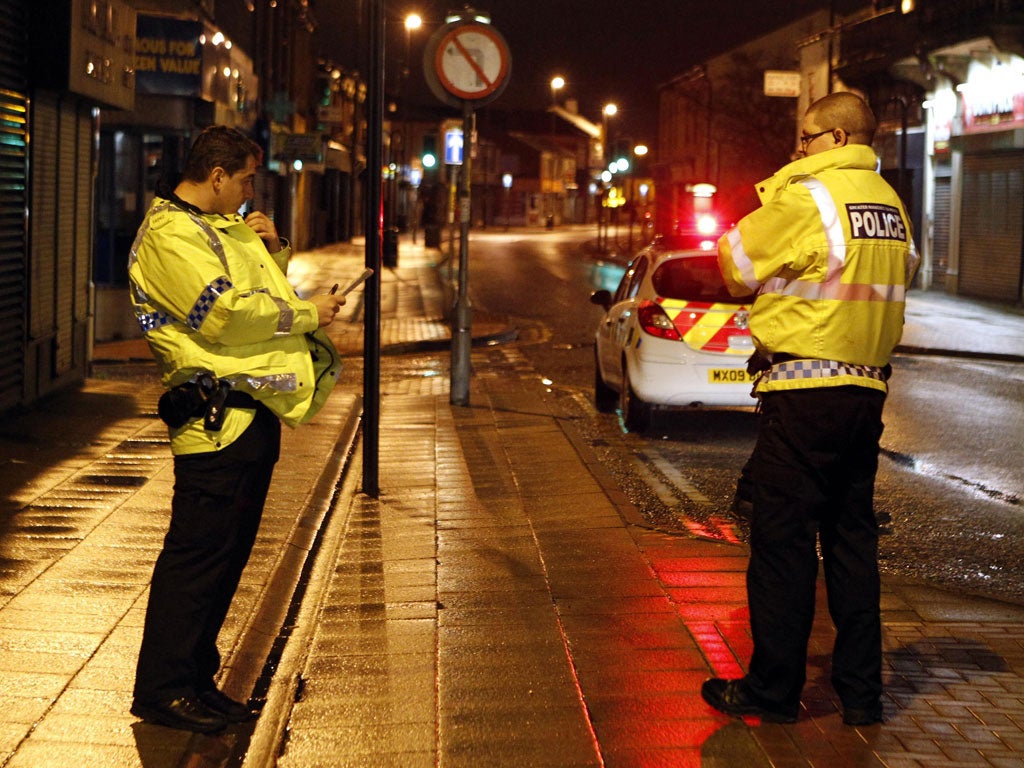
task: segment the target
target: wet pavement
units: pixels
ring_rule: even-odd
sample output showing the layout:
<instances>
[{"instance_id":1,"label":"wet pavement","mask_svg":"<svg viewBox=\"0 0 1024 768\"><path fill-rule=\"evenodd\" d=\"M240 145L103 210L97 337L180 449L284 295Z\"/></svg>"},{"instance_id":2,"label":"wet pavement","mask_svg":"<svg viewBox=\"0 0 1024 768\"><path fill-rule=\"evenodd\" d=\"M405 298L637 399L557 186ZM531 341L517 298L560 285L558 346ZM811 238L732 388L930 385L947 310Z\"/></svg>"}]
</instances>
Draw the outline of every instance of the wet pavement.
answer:
<instances>
[{"instance_id":1,"label":"wet pavement","mask_svg":"<svg viewBox=\"0 0 1024 768\"><path fill-rule=\"evenodd\" d=\"M827 677L832 634L821 595L801 716L795 726L736 721L708 709L697 693L704 677L740 675L751 648L743 582L746 547L651 530L514 344L486 345L513 337L501 318L475 317L470 406L449 405L447 362L401 353L446 349L445 294L438 282L437 252L402 241L399 266L382 274L382 380L379 498L361 493L361 305L356 295L333 333L350 366L318 419L286 434L259 541L220 640L226 661L221 687L261 708L257 722L208 738L141 723L127 713L149 577L165 528L173 475L166 431L154 414L160 388L143 343L132 341L97 346L94 376L79 390L58 395L36 410L6 419L0 434L0 766L274 766L753 766L1020 766L1024 760L1024 606L971 597L904 580L884 579L886 724L862 728L844 726ZM941 295L912 293L903 345L915 353L974 354L962 340L984 338L988 356L1024 362L1024 317L1018 311ZM361 271L361 247L339 246L297 256L298 289L310 292Z\"/></svg>"}]
</instances>

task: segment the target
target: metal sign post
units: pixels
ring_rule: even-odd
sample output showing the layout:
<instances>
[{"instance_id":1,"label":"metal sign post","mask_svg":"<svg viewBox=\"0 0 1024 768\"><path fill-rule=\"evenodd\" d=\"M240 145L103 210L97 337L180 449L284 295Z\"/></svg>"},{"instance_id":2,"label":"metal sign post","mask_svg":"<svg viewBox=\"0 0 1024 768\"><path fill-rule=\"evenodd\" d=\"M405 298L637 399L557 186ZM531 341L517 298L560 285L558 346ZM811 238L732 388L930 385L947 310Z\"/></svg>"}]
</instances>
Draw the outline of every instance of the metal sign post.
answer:
<instances>
[{"instance_id":1,"label":"metal sign post","mask_svg":"<svg viewBox=\"0 0 1024 768\"><path fill-rule=\"evenodd\" d=\"M436 96L444 103L461 108L463 117L462 143L460 148L453 139L446 138L446 161L454 163L456 149L461 149L462 168L458 176L457 214L460 228L460 242L458 294L453 317L450 402L455 405L469 406L469 393L471 337L471 308L468 296L469 231L471 216L471 159L474 130L474 104L484 104L498 97L507 84L511 63L507 42L494 28L468 13L465 18L458 18L437 30L427 43L424 55L424 70L428 84Z\"/></svg>"},{"instance_id":2,"label":"metal sign post","mask_svg":"<svg viewBox=\"0 0 1024 768\"><path fill-rule=\"evenodd\" d=\"M367 200L365 208L365 266L374 270L365 287L364 338L364 417L362 492L372 497L379 498L380 359L380 278L381 240L379 212L382 201L381 169L383 158L382 139L384 104L384 0L370 0L366 12L370 34L367 112L367 166L371 171L367 176Z\"/></svg>"},{"instance_id":3,"label":"metal sign post","mask_svg":"<svg viewBox=\"0 0 1024 768\"><path fill-rule=\"evenodd\" d=\"M470 153L465 153L463 161L462 172L459 176L458 193L458 212L460 233L458 296L455 307L452 340L452 350L450 400L452 404L468 406L470 402L469 390L471 346L471 305L467 294L468 282L468 251L471 210L470 188L471 170ZM468 102L464 105L463 122L463 137L473 137L473 111Z\"/></svg>"}]
</instances>

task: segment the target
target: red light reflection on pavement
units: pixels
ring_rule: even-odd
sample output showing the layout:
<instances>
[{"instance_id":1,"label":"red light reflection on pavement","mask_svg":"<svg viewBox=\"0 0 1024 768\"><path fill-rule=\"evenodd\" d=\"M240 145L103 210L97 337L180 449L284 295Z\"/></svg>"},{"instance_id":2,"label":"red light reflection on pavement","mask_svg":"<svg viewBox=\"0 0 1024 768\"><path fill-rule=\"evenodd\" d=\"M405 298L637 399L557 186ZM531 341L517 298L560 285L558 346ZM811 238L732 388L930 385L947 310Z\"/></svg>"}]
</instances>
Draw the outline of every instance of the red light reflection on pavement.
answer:
<instances>
[{"instance_id":1,"label":"red light reflection on pavement","mask_svg":"<svg viewBox=\"0 0 1024 768\"><path fill-rule=\"evenodd\" d=\"M712 676L728 678L734 678L741 677L744 672L728 642L719 630L717 622L709 622L687 621L687 627L699 646L702 654L708 662L712 670Z\"/></svg>"},{"instance_id":2,"label":"red light reflection on pavement","mask_svg":"<svg viewBox=\"0 0 1024 768\"><path fill-rule=\"evenodd\" d=\"M701 524L691 523L690 533L699 540L680 548L678 539L640 534L641 550L670 602L671 610L663 613L646 607L629 614L629 621L612 622L604 626L621 645L616 665L602 655L600 667L592 667L585 658L578 658L583 689L593 719L604 765L637 768L701 768L731 752L733 743L749 742L732 734L740 722L713 710L700 696L700 684L709 677L738 678L745 672L739 660L748 658L752 645L745 584L746 556L739 544L732 521L708 519Z\"/></svg>"},{"instance_id":3,"label":"red light reflection on pavement","mask_svg":"<svg viewBox=\"0 0 1024 768\"><path fill-rule=\"evenodd\" d=\"M734 522L726 518L718 516L711 516L704 524L686 517L682 521L689 532L699 538L727 542L731 544L740 544L741 542Z\"/></svg>"}]
</instances>

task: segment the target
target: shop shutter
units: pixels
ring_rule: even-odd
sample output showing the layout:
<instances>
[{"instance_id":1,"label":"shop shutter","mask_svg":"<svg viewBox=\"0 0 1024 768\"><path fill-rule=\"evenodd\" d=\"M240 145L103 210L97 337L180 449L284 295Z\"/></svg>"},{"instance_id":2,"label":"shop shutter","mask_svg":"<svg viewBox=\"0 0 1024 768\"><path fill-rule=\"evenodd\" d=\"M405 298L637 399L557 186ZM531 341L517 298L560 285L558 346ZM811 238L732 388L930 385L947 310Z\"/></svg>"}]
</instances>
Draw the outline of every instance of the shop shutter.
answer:
<instances>
[{"instance_id":1,"label":"shop shutter","mask_svg":"<svg viewBox=\"0 0 1024 768\"><path fill-rule=\"evenodd\" d=\"M58 167L56 147L59 141L59 106L57 96L49 92L36 91L32 106L32 134L33 166L30 229L32 248L32 272L28 321L30 338L40 344L53 337L57 324L58 275L57 270L58 232L56 228L58 192ZM44 350L44 357L48 362L51 354ZM48 351L52 346L52 341L45 343ZM48 371L40 375L49 377Z\"/></svg>"},{"instance_id":2,"label":"shop shutter","mask_svg":"<svg viewBox=\"0 0 1024 768\"><path fill-rule=\"evenodd\" d=\"M27 184L27 124L26 44L27 28L22 0L0 0L0 411L21 402L24 385L25 329L24 324L26 288L27 254L25 225Z\"/></svg>"},{"instance_id":3,"label":"shop shutter","mask_svg":"<svg viewBox=\"0 0 1024 768\"><path fill-rule=\"evenodd\" d=\"M932 288L941 289L945 288L948 263L950 227L951 199L951 181L949 177L937 177L935 181L933 204L932 266Z\"/></svg>"},{"instance_id":4,"label":"shop shutter","mask_svg":"<svg viewBox=\"0 0 1024 768\"><path fill-rule=\"evenodd\" d=\"M1024 234L1024 153L995 153L964 156L958 293L997 301L1016 302L1020 297L1022 238Z\"/></svg>"},{"instance_id":5,"label":"shop shutter","mask_svg":"<svg viewBox=\"0 0 1024 768\"><path fill-rule=\"evenodd\" d=\"M34 396L63 385L70 379L84 378L86 367L91 235L91 153L92 129L90 108L76 98L48 91L35 91L32 102L32 182L30 227L32 262L28 327L30 339L39 347L38 381L30 382L28 395Z\"/></svg>"}]
</instances>

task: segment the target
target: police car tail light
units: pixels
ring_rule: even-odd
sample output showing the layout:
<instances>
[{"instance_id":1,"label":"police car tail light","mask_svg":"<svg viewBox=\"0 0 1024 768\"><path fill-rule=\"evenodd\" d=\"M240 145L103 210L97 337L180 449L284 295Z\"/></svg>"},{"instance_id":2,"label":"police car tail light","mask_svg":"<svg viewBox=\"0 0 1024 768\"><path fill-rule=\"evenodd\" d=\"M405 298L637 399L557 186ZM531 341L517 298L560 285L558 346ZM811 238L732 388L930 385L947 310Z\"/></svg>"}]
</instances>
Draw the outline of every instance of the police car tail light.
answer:
<instances>
[{"instance_id":1,"label":"police car tail light","mask_svg":"<svg viewBox=\"0 0 1024 768\"><path fill-rule=\"evenodd\" d=\"M701 235L708 236L715 234L718 230L718 224L717 220L713 215L707 214L698 215L695 222L697 232Z\"/></svg>"},{"instance_id":2,"label":"police car tail light","mask_svg":"<svg viewBox=\"0 0 1024 768\"><path fill-rule=\"evenodd\" d=\"M679 341L681 337L673 322L660 306L654 302L645 300L640 303L637 308L637 316L642 330L650 335L660 338Z\"/></svg>"}]
</instances>

